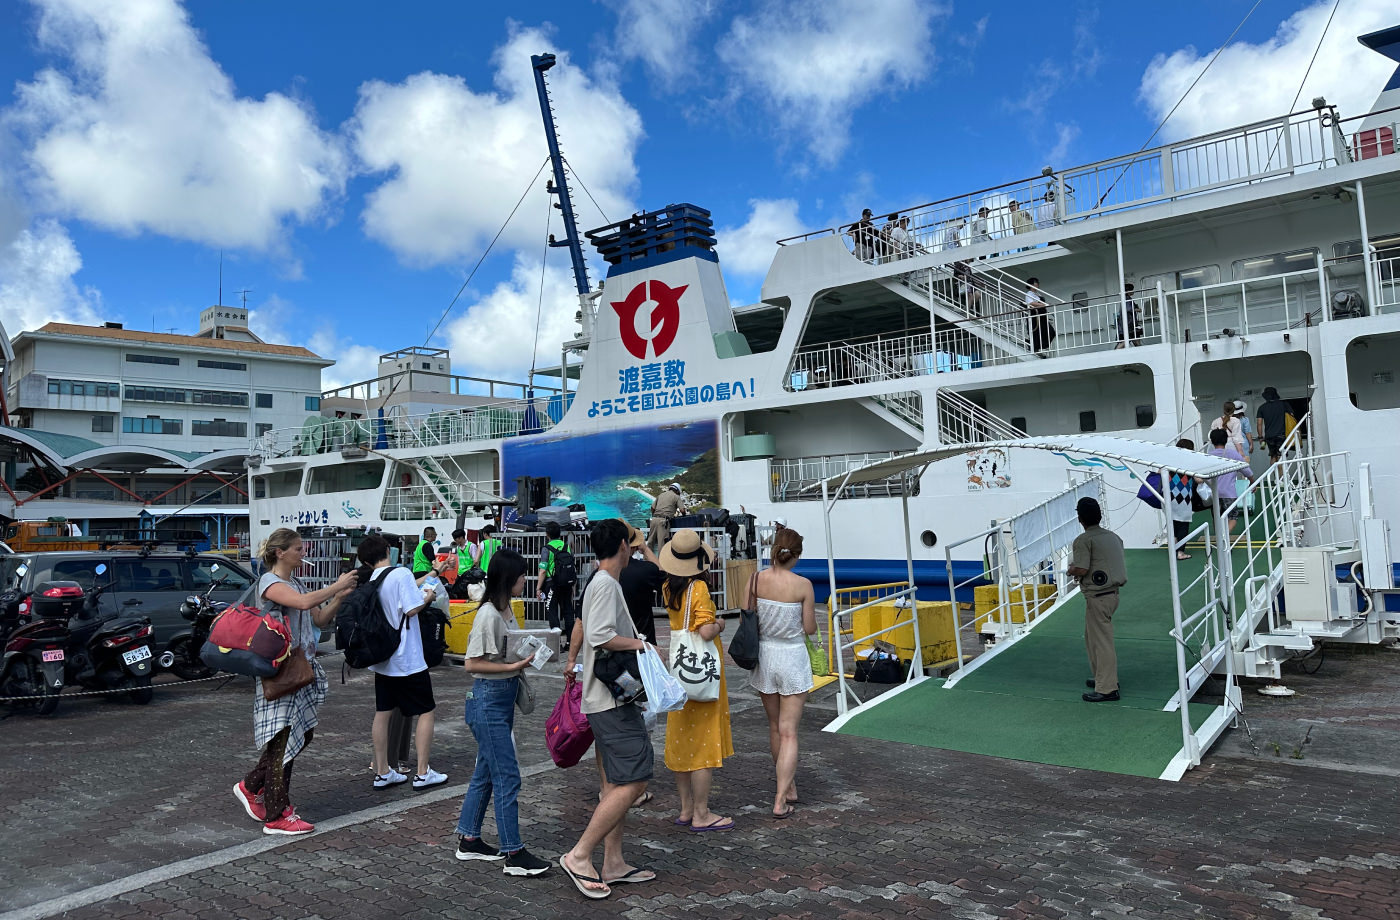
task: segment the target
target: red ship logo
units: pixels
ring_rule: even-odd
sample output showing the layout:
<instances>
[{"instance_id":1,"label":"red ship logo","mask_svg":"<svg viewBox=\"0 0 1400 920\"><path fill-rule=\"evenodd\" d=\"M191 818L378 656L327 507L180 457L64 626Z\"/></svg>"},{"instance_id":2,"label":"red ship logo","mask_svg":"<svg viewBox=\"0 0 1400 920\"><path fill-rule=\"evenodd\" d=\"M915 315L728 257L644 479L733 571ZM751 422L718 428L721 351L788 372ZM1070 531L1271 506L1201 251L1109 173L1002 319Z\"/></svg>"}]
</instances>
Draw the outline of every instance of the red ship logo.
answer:
<instances>
[{"instance_id":1,"label":"red ship logo","mask_svg":"<svg viewBox=\"0 0 1400 920\"><path fill-rule=\"evenodd\" d=\"M639 360L646 360L650 345L653 358L662 355L674 341L680 325L680 310L679 299L689 285L672 288L659 280L638 283L623 301L610 302L619 317L620 336L627 351ZM649 304L655 304L646 314L644 329L639 329L638 321L644 307Z\"/></svg>"}]
</instances>

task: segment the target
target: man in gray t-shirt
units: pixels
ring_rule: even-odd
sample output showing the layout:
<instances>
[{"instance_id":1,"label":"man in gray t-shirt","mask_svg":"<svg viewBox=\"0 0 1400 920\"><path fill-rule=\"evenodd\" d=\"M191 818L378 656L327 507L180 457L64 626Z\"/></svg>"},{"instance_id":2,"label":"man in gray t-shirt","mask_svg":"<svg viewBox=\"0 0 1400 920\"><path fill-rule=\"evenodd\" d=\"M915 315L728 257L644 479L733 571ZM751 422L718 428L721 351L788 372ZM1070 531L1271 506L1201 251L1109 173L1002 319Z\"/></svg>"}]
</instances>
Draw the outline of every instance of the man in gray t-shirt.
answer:
<instances>
[{"instance_id":1,"label":"man in gray t-shirt","mask_svg":"<svg viewBox=\"0 0 1400 920\"><path fill-rule=\"evenodd\" d=\"M594 666L601 652L629 655L646 648L646 643L636 637L618 577L630 558L627 525L615 518L596 523L589 537L599 566L585 591L580 618L574 632L577 639L570 649L570 674L577 655L582 657L582 709L593 731L602 782L599 802L583 834L573 848L560 857L560 863L579 891L591 900L608 896L610 882L625 878L629 881L641 881L655 876L627 864L622 853L622 827L628 809L644 793L653 769L653 749L639 707L634 703L621 703L614 699L608 685L594 676ZM601 842L604 850L601 873L595 870L592 853Z\"/></svg>"}]
</instances>

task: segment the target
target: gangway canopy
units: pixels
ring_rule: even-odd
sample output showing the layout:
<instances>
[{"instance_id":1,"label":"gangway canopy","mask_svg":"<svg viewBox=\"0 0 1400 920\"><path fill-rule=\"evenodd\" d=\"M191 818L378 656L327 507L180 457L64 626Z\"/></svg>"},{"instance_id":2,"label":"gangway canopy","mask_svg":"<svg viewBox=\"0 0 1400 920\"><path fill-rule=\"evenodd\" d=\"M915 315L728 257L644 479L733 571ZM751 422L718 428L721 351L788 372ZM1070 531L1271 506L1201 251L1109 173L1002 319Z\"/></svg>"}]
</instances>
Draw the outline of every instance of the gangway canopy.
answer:
<instances>
[{"instance_id":1,"label":"gangway canopy","mask_svg":"<svg viewBox=\"0 0 1400 920\"><path fill-rule=\"evenodd\" d=\"M866 484L897 477L934 462L974 451L992 448L1019 448L1045 450L1083 458L1100 458L1150 470L1173 470L1208 479L1245 469L1248 463L1177 447L1106 435L1057 435L954 444L879 460L809 485L804 492L825 488L833 493L845 485Z\"/></svg>"}]
</instances>

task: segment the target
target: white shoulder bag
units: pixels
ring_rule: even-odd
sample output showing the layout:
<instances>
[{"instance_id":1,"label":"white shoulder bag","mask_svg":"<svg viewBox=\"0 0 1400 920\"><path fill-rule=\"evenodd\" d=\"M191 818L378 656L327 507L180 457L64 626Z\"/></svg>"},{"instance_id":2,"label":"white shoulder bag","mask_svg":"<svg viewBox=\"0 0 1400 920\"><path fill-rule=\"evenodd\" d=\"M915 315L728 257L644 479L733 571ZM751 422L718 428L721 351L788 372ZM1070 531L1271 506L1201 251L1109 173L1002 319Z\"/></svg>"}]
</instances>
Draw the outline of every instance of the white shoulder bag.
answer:
<instances>
[{"instance_id":1,"label":"white shoulder bag","mask_svg":"<svg viewBox=\"0 0 1400 920\"><path fill-rule=\"evenodd\" d=\"M689 701L708 702L718 700L721 678L721 664L719 651L714 642L702 638L698 632L690 629L690 599L691 591L688 587L685 602L685 611L682 630L672 633L667 666L670 673L684 687Z\"/></svg>"}]
</instances>

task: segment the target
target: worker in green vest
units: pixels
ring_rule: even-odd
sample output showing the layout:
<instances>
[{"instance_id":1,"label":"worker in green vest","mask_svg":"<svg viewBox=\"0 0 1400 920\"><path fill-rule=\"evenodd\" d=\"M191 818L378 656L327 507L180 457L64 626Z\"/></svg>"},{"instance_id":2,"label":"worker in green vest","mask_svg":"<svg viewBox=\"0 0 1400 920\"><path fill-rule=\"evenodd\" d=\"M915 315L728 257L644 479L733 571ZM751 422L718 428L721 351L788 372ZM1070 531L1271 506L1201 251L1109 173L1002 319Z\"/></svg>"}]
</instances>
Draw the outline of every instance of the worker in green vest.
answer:
<instances>
[{"instance_id":1,"label":"worker in green vest","mask_svg":"<svg viewBox=\"0 0 1400 920\"><path fill-rule=\"evenodd\" d=\"M412 561L412 572L415 577L421 576L428 573L433 567L436 555L436 532L434 527L426 527L423 532L421 541L414 550Z\"/></svg>"},{"instance_id":2,"label":"worker in green vest","mask_svg":"<svg viewBox=\"0 0 1400 920\"><path fill-rule=\"evenodd\" d=\"M452 550L456 554L458 562L458 575L461 576L471 569L474 564L475 549L466 542L466 531L462 529L455 529L452 534Z\"/></svg>"},{"instance_id":3,"label":"worker in green vest","mask_svg":"<svg viewBox=\"0 0 1400 920\"><path fill-rule=\"evenodd\" d=\"M488 573L490 561L495 552L504 546L502 540L495 537L496 529L493 524L487 524L481 530L481 542L478 563L483 573Z\"/></svg>"}]
</instances>

